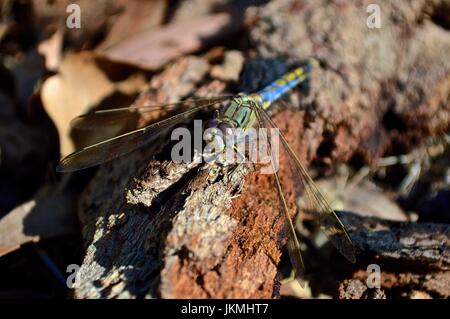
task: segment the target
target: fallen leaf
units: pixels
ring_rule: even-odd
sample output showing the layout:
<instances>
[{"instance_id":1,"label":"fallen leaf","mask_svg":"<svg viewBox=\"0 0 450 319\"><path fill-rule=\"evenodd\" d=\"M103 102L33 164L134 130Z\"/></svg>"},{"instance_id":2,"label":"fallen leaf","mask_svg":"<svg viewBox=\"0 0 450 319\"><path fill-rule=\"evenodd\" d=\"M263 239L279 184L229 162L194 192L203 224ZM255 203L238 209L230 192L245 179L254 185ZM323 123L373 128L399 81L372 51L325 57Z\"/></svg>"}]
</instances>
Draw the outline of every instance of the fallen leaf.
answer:
<instances>
[{"instance_id":1,"label":"fallen leaf","mask_svg":"<svg viewBox=\"0 0 450 319\"><path fill-rule=\"evenodd\" d=\"M237 30L241 25L227 13L220 13L198 19L179 22L140 33L121 42L114 46L102 51L96 51L100 54L111 60L129 64L135 65L144 69L155 70L160 68L170 61L179 56L197 51L205 47L212 40L216 40L228 36Z\"/></svg>"},{"instance_id":2,"label":"fallen leaf","mask_svg":"<svg viewBox=\"0 0 450 319\"><path fill-rule=\"evenodd\" d=\"M43 84L41 93L43 104L47 112L54 122L59 133L62 155L66 155L70 153L75 149L73 141L69 136L70 126L70 121L75 117L86 112L92 107L98 105L102 100L116 92L120 92L127 95L139 93L144 88L146 81L143 74L135 74L119 82L114 82L101 70L96 62L95 57L91 52L83 52L76 54L67 54L64 58L60 66L59 74L53 76L47 79Z\"/></svg>"},{"instance_id":3,"label":"fallen leaf","mask_svg":"<svg viewBox=\"0 0 450 319\"><path fill-rule=\"evenodd\" d=\"M45 65L47 69L53 71L57 71L61 62L62 56L63 30L59 29L50 38L43 41L38 45L38 52L45 57Z\"/></svg>"},{"instance_id":4,"label":"fallen leaf","mask_svg":"<svg viewBox=\"0 0 450 319\"><path fill-rule=\"evenodd\" d=\"M423 291L422 291L415 290L411 291L410 296L409 294L410 299L433 299L427 292Z\"/></svg>"},{"instance_id":5,"label":"fallen leaf","mask_svg":"<svg viewBox=\"0 0 450 319\"><path fill-rule=\"evenodd\" d=\"M400 221L407 221L407 217L397 203L391 199L378 187L370 181L362 181L355 185L343 185L339 178L327 179L321 180L316 183L335 210L341 210L350 211L362 216L383 218L384 219Z\"/></svg>"},{"instance_id":6,"label":"fallen leaf","mask_svg":"<svg viewBox=\"0 0 450 319\"><path fill-rule=\"evenodd\" d=\"M226 10L230 8L230 1L226 0L207 0L209 1L201 0L191 0L187 1L180 1L177 5L176 10L173 10L168 18L170 24L171 23L192 20L201 18L210 14L217 10L217 8L221 8L221 10Z\"/></svg>"},{"instance_id":7,"label":"fallen leaf","mask_svg":"<svg viewBox=\"0 0 450 319\"><path fill-rule=\"evenodd\" d=\"M64 46L73 49L86 49L91 48L97 44L99 39L99 35L107 32L109 24L116 14L121 12L121 6L118 0L103 0L99 1L85 0L78 0L76 1L68 0L48 1L36 0L26 2L32 2L33 12L33 24L42 36L47 37L51 36L60 28L64 33ZM81 28L71 28L67 27L67 20L73 12L68 6L72 4L79 5L81 16Z\"/></svg>"},{"instance_id":8,"label":"fallen leaf","mask_svg":"<svg viewBox=\"0 0 450 319\"><path fill-rule=\"evenodd\" d=\"M76 209L76 205L75 200L72 196L62 194L58 195L54 195L42 198L38 200L32 200L17 207L10 212L0 220L0 257L19 248L22 245L29 242L37 242L43 239L49 238L60 235L69 234L77 232Z\"/></svg>"},{"instance_id":9,"label":"fallen leaf","mask_svg":"<svg viewBox=\"0 0 450 319\"><path fill-rule=\"evenodd\" d=\"M296 298L301 299L309 299L313 298L311 288L309 282L305 282L305 287L302 287L298 281L296 280L290 279L283 282L282 282L280 290L280 295L284 297Z\"/></svg>"},{"instance_id":10,"label":"fallen leaf","mask_svg":"<svg viewBox=\"0 0 450 319\"><path fill-rule=\"evenodd\" d=\"M164 0L155 0L151 1L143 0L119 0L119 4L124 7L124 11L116 19L104 41L96 48L99 50L103 50L140 32L151 29L161 24L164 19L164 14L167 8L168 1Z\"/></svg>"}]
</instances>

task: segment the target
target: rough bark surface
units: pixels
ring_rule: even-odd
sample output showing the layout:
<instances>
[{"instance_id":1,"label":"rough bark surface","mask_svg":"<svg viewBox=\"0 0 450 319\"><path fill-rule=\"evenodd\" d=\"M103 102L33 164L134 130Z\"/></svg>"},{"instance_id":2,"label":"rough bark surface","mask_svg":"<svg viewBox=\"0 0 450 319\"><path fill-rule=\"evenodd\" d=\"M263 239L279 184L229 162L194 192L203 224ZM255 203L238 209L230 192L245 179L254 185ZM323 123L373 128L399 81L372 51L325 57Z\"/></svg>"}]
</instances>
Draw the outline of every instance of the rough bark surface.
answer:
<instances>
[{"instance_id":1,"label":"rough bark surface","mask_svg":"<svg viewBox=\"0 0 450 319\"><path fill-rule=\"evenodd\" d=\"M243 165L236 169L194 164L177 164L170 161L170 151L163 147L165 139L161 138L158 143L102 166L98 171L80 200L79 210L87 251L80 273L80 285L75 291L76 298L133 298L150 297L173 298L270 298L278 296L277 269L286 235L272 176L259 174L250 166ZM331 4L327 1L286 1L282 0L247 10L247 37L259 56L285 56L294 61L313 55L322 60L322 66L314 72L309 95L302 102L303 109L274 111L274 119L306 165L315 157L322 162L343 161L357 158L369 163L387 153L409 149L427 137L448 129L450 125L450 59L450 34L438 13L448 9L448 1L395 1L382 3L382 29L367 29L365 8L371 1L361 1ZM410 261L419 268L425 265L433 270L433 280L425 280L414 272L406 271L384 280L382 287L414 281L441 296L448 296L447 288L441 288L443 278L448 281L448 254L449 232L445 226L409 225L398 226L379 222L384 228L372 234L360 225L371 221L344 218L356 245L365 251L358 256L358 260L378 256L384 260ZM212 66L204 58L186 57L176 61L152 79L149 92L141 97L157 103L193 94L222 93L226 84L217 80L211 81L205 76ZM289 203L294 208L296 195L290 175L282 165L281 173ZM416 250L408 250L409 245L424 247L416 257ZM346 289L343 285L341 297L345 297ZM291 104L298 106L294 97ZM356 271L354 278L361 280Z\"/></svg>"},{"instance_id":2,"label":"rough bark surface","mask_svg":"<svg viewBox=\"0 0 450 319\"><path fill-rule=\"evenodd\" d=\"M362 266L376 263L380 268L380 288L369 289L365 283L368 278L372 273L363 268L356 268L351 275L351 279L343 281L339 288L339 297L348 299L357 298L378 298L377 290L387 289L391 291L395 288L400 291L404 288L409 293L416 291L426 292L431 296L447 299L450 295L450 228L447 224L425 223L420 224L388 221L376 218L364 218L351 214L341 214L343 221L349 226L355 246L360 249L358 264Z\"/></svg>"}]
</instances>

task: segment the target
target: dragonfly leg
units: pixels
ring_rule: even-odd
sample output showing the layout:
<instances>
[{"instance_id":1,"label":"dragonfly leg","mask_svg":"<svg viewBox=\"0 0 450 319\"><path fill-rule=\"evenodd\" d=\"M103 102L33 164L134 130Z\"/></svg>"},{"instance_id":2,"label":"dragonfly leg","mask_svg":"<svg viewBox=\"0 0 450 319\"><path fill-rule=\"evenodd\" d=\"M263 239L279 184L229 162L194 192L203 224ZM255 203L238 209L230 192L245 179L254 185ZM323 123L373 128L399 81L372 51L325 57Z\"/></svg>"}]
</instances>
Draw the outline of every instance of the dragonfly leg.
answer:
<instances>
[{"instance_id":1,"label":"dragonfly leg","mask_svg":"<svg viewBox=\"0 0 450 319\"><path fill-rule=\"evenodd\" d=\"M240 158L238 161L238 163L242 163L245 162L246 158L246 157L236 145L233 145L233 148L237 155L238 154Z\"/></svg>"}]
</instances>

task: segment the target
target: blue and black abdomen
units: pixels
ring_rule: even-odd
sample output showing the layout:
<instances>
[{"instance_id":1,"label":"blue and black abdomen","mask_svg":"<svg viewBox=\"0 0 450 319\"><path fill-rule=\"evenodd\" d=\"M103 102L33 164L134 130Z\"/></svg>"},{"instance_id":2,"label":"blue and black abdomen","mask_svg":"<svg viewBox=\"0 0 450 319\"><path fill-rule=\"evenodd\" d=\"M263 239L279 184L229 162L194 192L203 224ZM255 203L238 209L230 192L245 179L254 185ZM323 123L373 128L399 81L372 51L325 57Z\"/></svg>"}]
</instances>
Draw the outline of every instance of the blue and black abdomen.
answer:
<instances>
[{"instance_id":1,"label":"blue and black abdomen","mask_svg":"<svg viewBox=\"0 0 450 319\"><path fill-rule=\"evenodd\" d=\"M282 96L298 85L302 82L306 80L313 67L318 64L317 60L313 59L309 59L309 60L285 75L278 80L274 81L264 88L255 94L260 96L263 106L266 109L274 102Z\"/></svg>"}]
</instances>

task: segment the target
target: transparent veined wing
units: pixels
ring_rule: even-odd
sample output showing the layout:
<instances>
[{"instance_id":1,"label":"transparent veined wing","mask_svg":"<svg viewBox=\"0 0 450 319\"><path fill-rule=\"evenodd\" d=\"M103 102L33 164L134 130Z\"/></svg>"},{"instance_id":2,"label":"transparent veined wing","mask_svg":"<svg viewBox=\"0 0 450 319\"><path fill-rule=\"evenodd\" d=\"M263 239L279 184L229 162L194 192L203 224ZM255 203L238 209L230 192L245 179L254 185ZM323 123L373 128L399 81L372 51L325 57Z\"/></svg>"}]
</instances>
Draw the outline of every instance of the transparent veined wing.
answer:
<instances>
[{"instance_id":1,"label":"transparent veined wing","mask_svg":"<svg viewBox=\"0 0 450 319\"><path fill-rule=\"evenodd\" d=\"M308 212L311 212L318 219L320 228L341 254L351 262L355 262L356 260L354 246L344 226L334 211L325 199L305 169L281 132L277 129L281 143L284 148L293 167L293 173L297 181L302 184L306 198ZM258 112L262 118L263 124L273 128L278 128L269 115L265 110L261 109Z\"/></svg>"},{"instance_id":2,"label":"transparent veined wing","mask_svg":"<svg viewBox=\"0 0 450 319\"><path fill-rule=\"evenodd\" d=\"M221 102L226 101L230 97L217 97L205 99L196 100L196 104L188 110L153 124L147 126L103 141L86 147L65 157L59 164L56 169L59 172L71 172L91 167L111 160L137 149L154 140L157 136L168 128L172 127L180 122L187 117L201 110Z\"/></svg>"},{"instance_id":3,"label":"transparent veined wing","mask_svg":"<svg viewBox=\"0 0 450 319\"><path fill-rule=\"evenodd\" d=\"M295 277L303 288L304 286L304 281L305 269L300 250L300 245L296 234L295 229L289 214L289 209L282 188L281 183L276 166L277 158L276 160L273 147L270 136L265 135L265 140L267 147L267 151L270 157L277 188L284 216L286 221L288 233L288 239L287 248L291 263L295 272ZM255 108L255 113L259 128L269 128L263 118L262 109Z\"/></svg>"},{"instance_id":4,"label":"transparent veined wing","mask_svg":"<svg viewBox=\"0 0 450 319\"><path fill-rule=\"evenodd\" d=\"M187 109L195 107L196 105L210 101L212 99L206 98L199 98L195 99L190 99L179 102L155 105L139 105L141 106L132 105L128 107L98 110L81 115L75 118L71 122L71 128L78 130L97 130L112 126L123 126L123 122L131 121L130 122L137 120L141 114L150 112L163 111L170 111L178 109ZM219 98L228 99L232 97L228 96L222 96L214 98Z\"/></svg>"}]
</instances>

